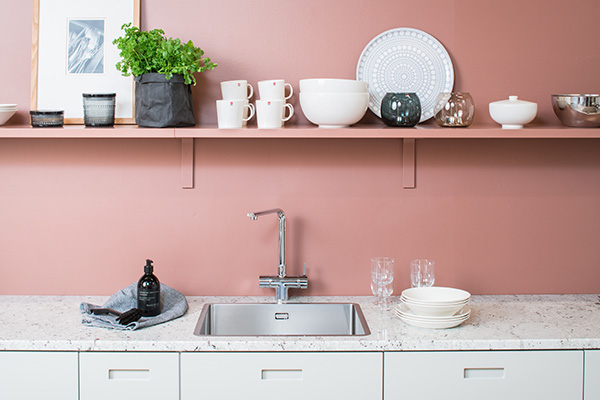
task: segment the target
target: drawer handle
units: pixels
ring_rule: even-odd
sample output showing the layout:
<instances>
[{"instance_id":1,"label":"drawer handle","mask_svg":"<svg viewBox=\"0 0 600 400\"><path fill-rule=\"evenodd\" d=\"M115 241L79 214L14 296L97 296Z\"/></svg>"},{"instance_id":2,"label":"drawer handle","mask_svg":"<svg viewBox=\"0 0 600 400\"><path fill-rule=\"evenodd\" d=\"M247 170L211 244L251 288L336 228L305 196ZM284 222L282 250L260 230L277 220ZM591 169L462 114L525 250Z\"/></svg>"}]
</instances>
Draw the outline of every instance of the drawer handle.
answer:
<instances>
[{"instance_id":1,"label":"drawer handle","mask_svg":"<svg viewBox=\"0 0 600 400\"><path fill-rule=\"evenodd\" d=\"M303 376L303 369L262 369L261 372L261 380L302 380Z\"/></svg>"},{"instance_id":2,"label":"drawer handle","mask_svg":"<svg viewBox=\"0 0 600 400\"><path fill-rule=\"evenodd\" d=\"M464 379L504 379L504 368L464 368Z\"/></svg>"},{"instance_id":3,"label":"drawer handle","mask_svg":"<svg viewBox=\"0 0 600 400\"><path fill-rule=\"evenodd\" d=\"M150 380L150 369L109 369L109 373L108 376L109 380Z\"/></svg>"}]
</instances>

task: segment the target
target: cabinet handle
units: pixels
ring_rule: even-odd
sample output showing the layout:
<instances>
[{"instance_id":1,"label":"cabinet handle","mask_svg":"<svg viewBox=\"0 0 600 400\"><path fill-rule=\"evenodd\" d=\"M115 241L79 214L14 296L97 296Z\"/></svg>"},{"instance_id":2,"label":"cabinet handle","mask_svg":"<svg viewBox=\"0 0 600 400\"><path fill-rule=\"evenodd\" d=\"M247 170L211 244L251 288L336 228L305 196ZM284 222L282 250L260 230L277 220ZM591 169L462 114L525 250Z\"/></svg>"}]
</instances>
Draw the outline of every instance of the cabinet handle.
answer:
<instances>
[{"instance_id":1,"label":"cabinet handle","mask_svg":"<svg viewBox=\"0 0 600 400\"><path fill-rule=\"evenodd\" d=\"M504 379L504 368L464 368L464 379Z\"/></svg>"},{"instance_id":2,"label":"cabinet handle","mask_svg":"<svg viewBox=\"0 0 600 400\"><path fill-rule=\"evenodd\" d=\"M109 369L108 376L109 380L150 380L150 369Z\"/></svg>"},{"instance_id":3,"label":"cabinet handle","mask_svg":"<svg viewBox=\"0 0 600 400\"><path fill-rule=\"evenodd\" d=\"M261 372L261 380L303 380L303 369L262 369Z\"/></svg>"}]
</instances>

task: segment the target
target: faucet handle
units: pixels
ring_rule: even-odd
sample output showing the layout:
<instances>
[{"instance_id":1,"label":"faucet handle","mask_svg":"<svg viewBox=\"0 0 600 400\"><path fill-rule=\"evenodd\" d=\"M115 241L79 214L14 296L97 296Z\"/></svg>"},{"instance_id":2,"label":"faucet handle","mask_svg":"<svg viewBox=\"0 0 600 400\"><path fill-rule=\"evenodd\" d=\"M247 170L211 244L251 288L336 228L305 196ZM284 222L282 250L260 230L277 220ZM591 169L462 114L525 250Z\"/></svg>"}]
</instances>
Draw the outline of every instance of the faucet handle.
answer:
<instances>
[{"instance_id":1,"label":"faucet handle","mask_svg":"<svg viewBox=\"0 0 600 400\"><path fill-rule=\"evenodd\" d=\"M307 275L307 269L306 262L304 262L303 267L303 276L306 277Z\"/></svg>"}]
</instances>

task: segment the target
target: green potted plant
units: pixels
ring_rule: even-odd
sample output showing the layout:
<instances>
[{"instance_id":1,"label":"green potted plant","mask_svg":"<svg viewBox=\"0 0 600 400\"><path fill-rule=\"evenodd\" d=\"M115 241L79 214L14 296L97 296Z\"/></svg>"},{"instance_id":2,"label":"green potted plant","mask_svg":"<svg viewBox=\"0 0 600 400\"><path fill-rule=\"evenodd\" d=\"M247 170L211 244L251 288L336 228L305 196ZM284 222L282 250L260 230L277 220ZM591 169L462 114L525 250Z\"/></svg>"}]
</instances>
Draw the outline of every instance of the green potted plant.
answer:
<instances>
[{"instance_id":1,"label":"green potted plant","mask_svg":"<svg viewBox=\"0 0 600 400\"><path fill-rule=\"evenodd\" d=\"M125 34L113 41L120 51L121 60L116 64L116 68L125 76L133 75L135 82L135 118L138 125L148 127L161 127L194 126L195 122L193 114L191 86L196 84L194 73L214 69L217 65L210 60L199 47L195 47L191 40L183 44L180 39L167 38L163 30L159 29L143 31L129 23L121 26Z\"/></svg>"}]
</instances>

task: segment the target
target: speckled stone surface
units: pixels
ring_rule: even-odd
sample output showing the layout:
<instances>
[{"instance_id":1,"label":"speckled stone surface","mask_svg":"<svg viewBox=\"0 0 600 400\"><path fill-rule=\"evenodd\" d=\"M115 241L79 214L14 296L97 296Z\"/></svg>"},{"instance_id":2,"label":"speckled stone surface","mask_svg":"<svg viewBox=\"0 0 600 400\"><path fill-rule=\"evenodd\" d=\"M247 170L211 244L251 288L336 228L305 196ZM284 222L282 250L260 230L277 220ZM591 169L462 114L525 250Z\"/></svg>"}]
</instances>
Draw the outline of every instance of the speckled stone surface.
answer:
<instances>
[{"instance_id":1,"label":"speckled stone surface","mask_svg":"<svg viewBox=\"0 0 600 400\"><path fill-rule=\"evenodd\" d=\"M303 297L292 300L320 302L354 302L360 304L372 332L369 336L342 337L199 337L192 334L203 305L208 302L218 303L239 302L271 302L272 297L188 297L189 311L181 318L164 324L135 331L118 331L82 326L79 306L82 301L101 305L108 297L88 296L0 296L0 350L123 351L378 351L427 350L560 349L600 349L600 301L597 295L513 295L507 296L473 296L470 303L472 317L459 327L441 330L429 330L409 326L395 316L394 311L380 311L372 303L372 297Z\"/></svg>"}]
</instances>

